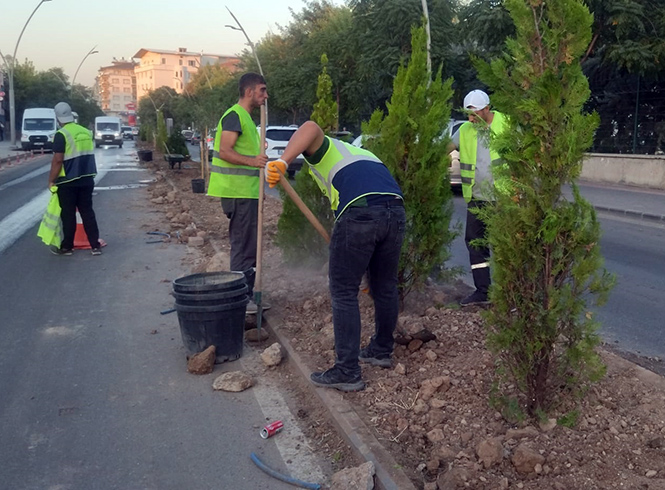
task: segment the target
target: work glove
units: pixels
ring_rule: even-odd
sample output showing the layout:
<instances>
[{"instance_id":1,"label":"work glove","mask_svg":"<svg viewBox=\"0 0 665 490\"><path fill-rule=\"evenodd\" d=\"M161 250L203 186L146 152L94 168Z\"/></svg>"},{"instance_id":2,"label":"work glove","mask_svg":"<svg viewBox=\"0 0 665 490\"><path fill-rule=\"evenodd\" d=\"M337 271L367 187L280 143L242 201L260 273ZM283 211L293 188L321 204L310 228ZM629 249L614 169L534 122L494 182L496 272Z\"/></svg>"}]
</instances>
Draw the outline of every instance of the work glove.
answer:
<instances>
[{"instance_id":1,"label":"work glove","mask_svg":"<svg viewBox=\"0 0 665 490\"><path fill-rule=\"evenodd\" d=\"M278 159L267 163L265 175L270 188L274 187L281 181L281 176L285 174L287 170L287 163L280 159Z\"/></svg>"}]
</instances>

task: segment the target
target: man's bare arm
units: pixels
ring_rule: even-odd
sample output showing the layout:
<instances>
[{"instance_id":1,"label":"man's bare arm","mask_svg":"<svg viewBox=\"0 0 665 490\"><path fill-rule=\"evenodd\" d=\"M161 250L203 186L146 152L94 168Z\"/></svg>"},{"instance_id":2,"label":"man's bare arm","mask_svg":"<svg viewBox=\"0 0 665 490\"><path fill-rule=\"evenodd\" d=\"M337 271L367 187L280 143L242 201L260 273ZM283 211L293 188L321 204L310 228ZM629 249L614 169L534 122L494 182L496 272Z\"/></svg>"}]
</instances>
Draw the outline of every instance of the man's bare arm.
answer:
<instances>
[{"instance_id":1,"label":"man's bare arm","mask_svg":"<svg viewBox=\"0 0 665 490\"><path fill-rule=\"evenodd\" d=\"M59 175L64 161L64 153L54 153L52 158L51 167L49 175L49 179L48 184L49 188L53 186L55 181Z\"/></svg>"},{"instance_id":2,"label":"man's bare arm","mask_svg":"<svg viewBox=\"0 0 665 490\"><path fill-rule=\"evenodd\" d=\"M234 147L240 134L234 131L222 131L220 143L220 158L230 163L237 165L241 165L255 167L259 168L264 167L267 162L267 157L263 151L258 155L252 156L242 155L235 151Z\"/></svg>"}]
</instances>

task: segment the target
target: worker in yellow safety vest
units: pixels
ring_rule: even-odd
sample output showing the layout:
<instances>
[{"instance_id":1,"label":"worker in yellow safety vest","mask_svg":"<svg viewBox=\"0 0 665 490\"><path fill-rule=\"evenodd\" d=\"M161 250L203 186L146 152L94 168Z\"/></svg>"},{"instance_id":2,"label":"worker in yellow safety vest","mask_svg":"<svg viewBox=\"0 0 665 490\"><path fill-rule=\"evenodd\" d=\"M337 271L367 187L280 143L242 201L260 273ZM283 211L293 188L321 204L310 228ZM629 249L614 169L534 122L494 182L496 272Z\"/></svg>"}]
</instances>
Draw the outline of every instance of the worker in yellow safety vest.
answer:
<instances>
[{"instance_id":1,"label":"worker in yellow safety vest","mask_svg":"<svg viewBox=\"0 0 665 490\"><path fill-rule=\"evenodd\" d=\"M253 110L265 104L268 98L266 83L262 75L254 73L246 73L239 79L239 101L227 110L219 120L215 137L210 179L207 195L221 198L221 207L229 220L229 235L231 248L230 267L232 271L242 271L246 274L249 296L253 298L254 272L256 265L259 185L262 185L259 178L260 168L266 167L267 157L261 150L259 134L250 114ZM258 307L251 299L247 307L247 313L256 313ZM269 305L263 301L262 310L268 309Z\"/></svg>"},{"instance_id":2,"label":"worker in yellow safety vest","mask_svg":"<svg viewBox=\"0 0 665 490\"><path fill-rule=\"evenodd\" d=\"M59 248L53 248L52 252L57 255L72 255L76 226L76 212L78 208L91 249L92 255L101 255L98 226L92 203L92 197L94 186L94 178L97 173L94 151L94 143L90 131L75 123L71 108L66 102L60 102L55 107L56 116L61 127L56 133L53 140L53 154L48 184L49 188L56 186L61 210L61 214L63 238Z\"/></svg>"},{"instance_id":3,"label":"worker in yellow safety vest","mask_svg":"<svg viewBox=\"0 0 665 490\"><path fill-rule=\"evenodd\" d=\"M499 112L490 110L490 100L488 95L480 90L473 90L464 97L464 107L469 113L469 121L465 122L453 136L450 150L455 148L459 150L459 157L463 196L467 204L465 240L469 255L473 279L476 290L471 294L460 301L461 306L481 305L489 303L488 292L491 283L490 274L490 249L470 243L476 239L485 238L486 226L472 210L486 205L491 196L491 187L498 187L492 172L493 168L500 164L500 157L491 145L492 137L502 133L506 126L506 117Z\"/></svg>"},{"instance_id":4,"label":"worker in yellow safety vest","mask_svg":"<svg viewBox=\"0 0 665 490\"><path fill-rule=\"evenodd\" d=\"M335 224L329 246L329 280L332 303L336 358L334 366L325 371L311 373L310 380L317 386L333 388L343 391L357 391L365 388L359 362L390 369L394 340L393 335L399 311L398 278L398 266L406 223L406 216L401 189L387 168L373 153L325 135L316 123L308 121L299 128L291 138L280 159L269 162L266 172L266 179L272 188L286 175L288 164L302 153L307 163L310 174L330 201L335 217ZM361 349L361 324L358 299L359 286L366 270L375 309L375 332L367 346Z\"/></svg>"}]
</instances>

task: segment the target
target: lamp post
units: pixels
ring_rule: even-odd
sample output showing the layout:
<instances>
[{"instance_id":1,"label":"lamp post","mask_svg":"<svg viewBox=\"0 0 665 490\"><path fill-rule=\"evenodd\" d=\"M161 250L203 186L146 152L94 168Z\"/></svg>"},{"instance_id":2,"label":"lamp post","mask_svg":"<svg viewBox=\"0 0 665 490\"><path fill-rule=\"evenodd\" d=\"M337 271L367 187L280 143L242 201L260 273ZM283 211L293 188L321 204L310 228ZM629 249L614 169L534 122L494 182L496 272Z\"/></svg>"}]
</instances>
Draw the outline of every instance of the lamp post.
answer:
<instances>
[{"instance_id":1,"label":"lamp post","mask_svg":"<svg viewBox=\"0 0 665 490\"><path fill-rule=\"evenodd\" d=\"M84 57L80 63L75 73L71 84L73 89L75 82L76 78L81 67L85 61L90 55L99 53L96 49L95 51L96 46L94 46Z\"/></svg>"},{"instance_id":2,"label":"lamp post","mask_svg":"<svg viewBox=\"0 0 665 490\"><path fill-rule=\"evenodd\" d=\"M247 42L251 49L258 67L260 74L265 78L262 68L253 43L240 23L234 14L230 10L228 7L226 7L230 14L238 25L238 27L230 25L226 25L224 26L234 30L238 30L242 32L246 38ZM267 127L268 115L268 103L267 99L264 103L265 107L266 119L266 125Z\"/></svg>"},{"instance_id":3,"label":"lamp post","mask_svg":"<svg viewBox=\"0 0 665 490\"><path fill-rule=\"evenodd\" d=\"M22 29L18 39L12 56L10 62L3 56L2 57L6 66L7 66L9 78L9 93L10 115L11 139L12 146L16 146L15 109L14 82L14 75L16 63L16 55L20 41L27 26L36 12L42 4L52 0L40 0L40 2L30 15Z\"/></svg>"}]
</instances>

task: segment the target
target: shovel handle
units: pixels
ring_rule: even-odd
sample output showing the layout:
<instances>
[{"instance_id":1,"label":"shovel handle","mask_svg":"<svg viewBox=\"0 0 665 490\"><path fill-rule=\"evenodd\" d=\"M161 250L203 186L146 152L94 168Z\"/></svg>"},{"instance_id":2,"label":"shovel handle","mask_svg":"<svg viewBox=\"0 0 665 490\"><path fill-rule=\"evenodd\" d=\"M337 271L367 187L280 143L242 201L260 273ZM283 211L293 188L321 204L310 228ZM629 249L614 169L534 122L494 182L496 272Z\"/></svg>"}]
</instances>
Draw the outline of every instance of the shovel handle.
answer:
<instances>
[{"instance_id":1,"label":"shovel handle","mask_svg":"<svg viewBox=\"0 0 665 490\"><path fill-rule=\"evenodd\" d=\"M280 183L287 194L294 202L307 219L328 244L330 242L330 238L327 232L316 217L302 200L290 184L286 175L281 175Z\"/></svg>"}]
</instances>

